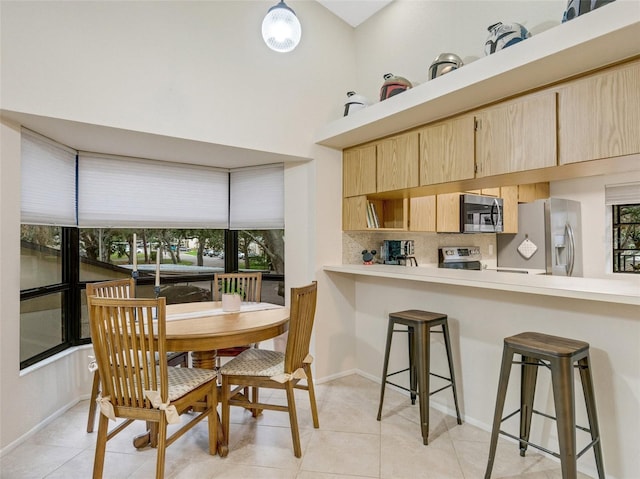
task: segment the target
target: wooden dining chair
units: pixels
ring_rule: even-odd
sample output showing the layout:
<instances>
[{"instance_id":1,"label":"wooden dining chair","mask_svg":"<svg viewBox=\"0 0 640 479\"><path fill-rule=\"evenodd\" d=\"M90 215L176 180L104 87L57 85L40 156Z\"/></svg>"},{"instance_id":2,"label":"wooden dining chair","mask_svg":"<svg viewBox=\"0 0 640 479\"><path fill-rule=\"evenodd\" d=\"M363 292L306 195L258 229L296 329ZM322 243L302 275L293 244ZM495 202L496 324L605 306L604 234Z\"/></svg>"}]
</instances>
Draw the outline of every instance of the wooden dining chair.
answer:
<instances>
[{"instance_id":1,"label":"wooden dining chair","mask_svg":"<svg viewBox=\"0 0 640 479\"><path fill-rule=\"evenodd\" d=\"M93 479L102 478L107 442L136 420L142 420L156 424L158 433L157 446L156 479L164 478L165 449L204 418L208 419L209 454L216 455L218 420L216 409L217 403L217 381L215 371L207 369L172 367L168 366L166 350L166 299L162 297L154 299L101 298L89 295L88 300L92 339L102 386L99 421L94 463ZM167 424L180 423L184 411L192 411L187 422L167 438ZM124 418L112 431L108 431L108 421Z\"/></svg>"},{"instance_id":2,"label":"wooden dining chair","mask_svg":"<svg viewBox=\"0 0 640 479\"><path fill-rule=\"evenodd\" d=\"M222 293L226 291L236 291L240 292L243 302L261 302L261 296L262 273L258 272L248 273L214 273L214 301L220 301ZM217 350L217 366L220 367L220 357L234 357L243 351L254 345L239 345L239 346Z\"/></svg>"},{"instance_id":3,"label":"wooden dining chair","mask_svg":"<svg viewBox=\"0 0 640 479\"><path fill-rule=\"evenodd\" d=\"M230 405L253 409L264 409L289 412L289 416L295 457L302 457L294 393L294 389L308 390L314 427L319 428L318 416L311 369L312 358L309 353L309 345L314 321L317 296L317 285L314 281L311 285L291 289L291 303L288 336L285 352L251 348L244 351L221 367L222 383L221 389L222 403L222 424L225 441L229 440L229 427ZM286 390L287 406L250 401L242 391L247 387L281 389ZM305 384L299 384L304 378Z\"/></svg>"},{"instance_id":4,"label":"wooden dining chair","mask_svg":"<svg viewBox=\"0 0 640 479\"><path fill-rule=\"evenodd\" d=\"M86 284L86 297L94 296L106 298L135 298L135 288L136 284L134 278L128 278L124 279L112 280ZM100 390L100 378L97 370L94 370L92 385L87 424L87 432L93 432L95 423L95 419L97 408L96 400ZM167 356L169 365L187 367L188 363L188 352L169 352Z\"/></svg>"}]
</instances>

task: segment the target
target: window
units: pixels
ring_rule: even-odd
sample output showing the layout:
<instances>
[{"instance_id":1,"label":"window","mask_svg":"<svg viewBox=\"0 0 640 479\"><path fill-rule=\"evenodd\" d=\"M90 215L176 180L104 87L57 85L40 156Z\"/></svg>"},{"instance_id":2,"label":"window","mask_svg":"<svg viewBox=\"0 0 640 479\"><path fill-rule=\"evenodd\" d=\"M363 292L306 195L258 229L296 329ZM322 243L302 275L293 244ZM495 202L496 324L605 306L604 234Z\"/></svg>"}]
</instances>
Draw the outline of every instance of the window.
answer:
<instances>
[{"instance_id":1,"label":"window","mask_svg":"<svg viewBox=\"0 0 640 479\"><path fill-rule=\"evenodd\" d=\"M629 204L625 205L612 205L613 231L613 273L633 273L640 274L640 204Z\"/></svg>"},{"instance_id":2,"label":"window","mask_svg":"<svg viewBox=\"0 0 640 479\"><path fill-rule=\"evenodd\" d=\"M24 368L71 346L91 342L85 291L86 282L131 277L134 261L138 272L136 294L140 297L153 297L154 291L157 251L161 248L161 295L166 297L168 304L212 300L213 274L219 271L259 270L263 272L263 300L284 305L284 271L283 164L234 171L202 166L78 152L24 129L22 136L21 211L21 298L20 365ZM231 229L229 216L231 212L237 220Z\"/></svg>"},{"instance_id":3,"label":"window","mask_svg":"<svg viewBox=\"0 0 640 479\"><path fill-rule=\"evenodd\" d=\"M626 184L609 185L605 186L605 203L609 208L611 223L612 241L611 245L612 263L611 271L615 273L640 274L640 183L628 183Z\"/></svg>"}]
</instances>

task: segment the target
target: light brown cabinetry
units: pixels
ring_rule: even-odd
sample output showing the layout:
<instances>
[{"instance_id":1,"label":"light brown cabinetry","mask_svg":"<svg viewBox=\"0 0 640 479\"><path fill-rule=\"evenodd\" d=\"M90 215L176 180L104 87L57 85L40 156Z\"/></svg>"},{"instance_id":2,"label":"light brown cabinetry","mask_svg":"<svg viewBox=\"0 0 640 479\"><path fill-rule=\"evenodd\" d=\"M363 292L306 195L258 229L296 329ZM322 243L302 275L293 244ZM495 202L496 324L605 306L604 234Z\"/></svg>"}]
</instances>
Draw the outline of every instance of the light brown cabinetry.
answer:
<instances>
[{"instance_id":1,"label":"light brown cabinetry","mask_svg":"<svg viewBox=\"0 0 640 479\"><path fill-rule=\"evenodd\" d=\"M436 232L436 198L435 194L430 196L418 197L410 199L409 210L409 231Z\"/></svg>"},{"instance_id":2,"label":"light brown cabinetry","mask_svg":"<svg viewBox=\"0 0 640 479\"><path fill-rule=\"evenodd\" d=\"M631 63L595 74L569 83L558 89L558 136L559 164L565 164L619 156L640 153L640 59Z\"/></svg>"},{"instance_id":3,"label":"light brown cabinetry","mask_svg":"<svg viewBox=\"0 0 640 479\"><path fill-rule=\"evenodd\" d=\"M495 106L476 112L476 177L483 177L554 166L557 164L556 145L556 101L555 92L542 92L501 103Z\"/></svg>"},{"instance_id":4,"label":"light brown cabinetry","mask_svg":"<svg viewBox=\"0 0 640 479\"><path fill-rule=\"evenodd\" d=\"M348 149L343 152L343 197L348 197L376 193L376 163L377 159L376 150L376 144L366 146Z\"/></svg>"},{"instance_id":5,"label":"light brown cabinetry","mask_svg":"<svg viewBox=\"0 0 640 479\"><path fill-rule=\"evenodd\" d=\"M460 197L461 193L451 193L449 194L439 194L436 198L436 231L441 232L460 233Z\"/></svg>"},{"instance_id":6,"label":"light brown cabinetry","mask_svg":"<svg viewBox=\"0 0 640 479\"><path fill-rule=\"evenodd\" d=\"M342 222L344 231L359 230L367 230L367 197L363 195L361 196L347 197L343 198L343 209Z\"/></svg>"},{"instance_id":7,"label":"light brown cabinetry","mask_svg":"<svg viewBox=\"0 0 640 479\"><path fill-rule=\"evenodd\" d=\"M400 135L382 140L377 143L377 192L384 192L413 187L418 186L419 164L418 146L419 144L417 132L411 132L406 134Z\"/></svg>"},{"instance_id":8,"label":"light brown cabinetry","mask_svg":"<svg viewBox=\"0 0 640 479\"><path fill-rule=\"evenodd\" d=\"M474 115L466 115L430 125L420 130L420 185L428 185L474 178Z\"/></svg>"},{"instance_id":9,"label":"light brown cabinetry","mask_svg":"<svg viewBox=\"0 0 640 479\"><path fill-rule=\"evenodd\" d=\"M342 222L344 231L353 231L374 230L374 228L369 227L367 217L368 203L372 204L378 218L380 230L394 230L405 231L408 229L409 215L408 199L372 199L364 195L352 197L343 198L343 209Z\"/></svg>"}]
</instances>

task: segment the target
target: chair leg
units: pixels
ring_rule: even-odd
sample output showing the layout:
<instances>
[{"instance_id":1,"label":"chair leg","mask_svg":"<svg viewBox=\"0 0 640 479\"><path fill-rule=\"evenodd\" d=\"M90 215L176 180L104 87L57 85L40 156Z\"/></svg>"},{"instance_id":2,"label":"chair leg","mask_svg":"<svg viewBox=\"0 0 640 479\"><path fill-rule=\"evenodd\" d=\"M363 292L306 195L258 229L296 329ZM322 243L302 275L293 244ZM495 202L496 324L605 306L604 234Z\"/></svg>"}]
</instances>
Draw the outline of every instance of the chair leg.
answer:
<instances>
[{"instance_id":1,"label":"chair leg","mask_svg":"<svg viewBox=\"0 0 640 479\"><path fill-rule=\"evenodd\" d=\"M165 460L166 452L167 426L166 415L162 412L159 416L160 420L158 424L158 443L157 450L156 473L156 479L164 479Z\"/></svg>"},{"instance_id":2,"label":"chair leg","mask_svg":"<svg viewBox=\"0 0 640 479\"><path fill-rule=\"evenodd\" d=\"M597 441L593 446L598 474L599 479L604 479L605 477L599 429L593 384L588 355L578 361L581 380L586 407L592 441Z\"/></svg>"},{"instance_id":3,"label":"chair leg","mask_svg":"<svg viewBox=\"0 0 640 479\"><path fill-rule=\"evenodd\" d=\"M552 381L560 455L562 474L563 479L569 479L577 477L577 462L574 396L573 367L572 361L566 357L561 359L553 361L551 365L552 371Z\"/></svg>"},{"instance_id":4,"label":"chair leg","mask_svg":"<svg viewBox=\"0 0 640 479\"><path fill-rule=\"evenodd\" d=\"M421 429L424 445L428 445L429 423L430 373L430 332L429 327L421 325L413 329L414 343L414 362L417 372L417 378L418 396L420 411Z\"/></svg>"},{"instance_id":5,"label":"chair leg","mask_svg":"<svg viewBox=\"0 0 640 479\"><path fill-rule=\"evenodd\" d=\"M304 369L307 377L307 381L311 410L314 428L319 428L319 423L315 392L310 364L304 364Z\"/></svg>"},{"instance_id":6,"label":"chair leg","mask_svg":"<svg viewBox=\"0 0 640 479\"><path fill-rule=\"evenodd\" d=\"M294 386L292 381L288 381L286 385L286 390L288 409L290 421L290 425L293 443L294 453L295 457L299 458L302 456L298 425L297 414L295 402Z\"/></svg>"},{"instance_id":7,"label":"chair leg","mask_svg":"<svg viewBox=\"0 0 640 479\"><path fill-rule=\"evenodd\" d=\"M244 389L245 396L250 390L250 399L251 403L257 404L259 401L259 388L252 386L253 387L248 387ZM263 410L258 408L252 408L252 417L257 418L261 414Z\"/></svg>"},{"instance_id":8,"label":"chair leg","mask_svg":"<svg viewBox=\"0 0 640 479\"><path fill-rule=\"evenodd\" d=\"M89 409L88 415L87 428L87 432L89 433L93 432L95 423L95 418L97 410L97 404L96 402L100 388L100 380L99 375L96 370L93 374L93 378Z\"/></svg>"},{"instance_id":9,"label":"chair leg","mask_svg":"<svg viewBox=\"0 0 640 479\"><path fill-rule=\"evenodd\" d=\"M391 345L394 326L392 321L389 321L387 335L386 345L383 366L383 371L381 381L381 386L379 406L377 417L377 420L380 421L381 417L386 383L387 377L389 356Z\"/></svg>"},{"instance_id":10,"label":"chair leg","mask_svg":"<svg viewBox=\"0 0 640 479\"><path fill-rule=\"evenodd\" d=\"M214 456L217 452L218 420L217 408L218 400L216 381L214 381L212 385L212 391L207 396L207 407L211 410L207 418L209 438L209 453Z\"/></svg>"},{"instance_id":11,"label":"chair leg","mask_svg":"<svg viewBox=\"0 0 640 479\"><path fill-rule=\"evenodd\" d=\"M487 467L485 474L485 479L490 479L496 452L497 444L505 401L513 356L513 350L505 345L503 351L501 367L498 386L492 429Z\"/></svg>"},{"instance_id":12,"label":"chair leg","mask_svg":"<svg viewBox=\"0 0 640 479\"><path fill-rule=\"evenodd\" d=\"M527 449L527 445L525 441L529 441L532 420L533 408L538 368L536 359L523 355L522 359L521 394L520 425L520 434L519 436L522 440L519 445L520 449L520 455L524 457Z\"/></svg>"},{"instance_id":13,"label":"chair leg","mask_svg":"<svg viewBox=\"0 0 640 479\"><path fill-rule=\"evenodd\" d=\"M417 370L415 358L414 341L414 327L408 327L407 332L408 342L409 360L410 392L411 404L415 405L417 394Z\"/></svg>"},{"instance_id":14,"label":"chair leg","mask_svg":"<svg viewBox=\"0 0 640 479\"><path fill-rule=\"evenodd\" d=\"M101 414L99 416L98 431L94 460L93 473L93 479L102 479L103 473L107 439L108 429L108 423L109 419L105 415Z\"/></svg>"},{"instance_id":15,"label":"chair leg","mask_svg":"<svg viewBox=\"0 0 640 479\"><path fill-rule=\"evenodd\" d=\"M228 377L222 375L221 396L222 394L221 403L222 429L223 435L223 447L228 447L229 441L230 417L230 405L229 401L230 397L230 385Z\"/></svg>"},{"instance_id":16,"label":"chair leg","mask_svg":"<svg viewBox=\"0 0 640 479\"><path fill-rule=\"evenodd\" d=\"M457 422L460 426L462 422L458 402L456 383L453 362L452 351L450 338L448 324L446 321L442 325L442 329L449 368L453 395L457 418Z\"/></svg>"}]
</instances>

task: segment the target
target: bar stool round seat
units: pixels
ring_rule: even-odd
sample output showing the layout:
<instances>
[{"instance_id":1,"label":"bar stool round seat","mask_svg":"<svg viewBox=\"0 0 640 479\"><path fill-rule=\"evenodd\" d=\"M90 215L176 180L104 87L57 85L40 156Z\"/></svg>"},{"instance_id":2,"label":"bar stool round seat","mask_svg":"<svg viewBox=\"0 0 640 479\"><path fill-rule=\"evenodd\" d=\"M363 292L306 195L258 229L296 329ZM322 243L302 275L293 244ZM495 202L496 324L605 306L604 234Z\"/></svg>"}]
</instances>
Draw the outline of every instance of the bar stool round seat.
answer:
<instances>
[{"instance_id":1,"label":"bar stool round seat","mask_svg":"<svg viewBox=\"0 0 640 479\"><path fill-rule=\"evenodd\" d=\"M605 478L594 391L589 358L589 344L582 341L533 332L525 332L504 339L504 345L490 445L489 455L485 479L490 479L496 452L498 435L502 434L519 442L520 455L524 456L529 445L561 459L562 479L575 479L577 475L577 459L589 449L593 447L599 479ZM559 453L554 452L529 441L533 413L556 420L558 437ZM533 409L538 366L545 366L550 370L555 410L555 417L546 414ZM509 378L512 364L521 364L521 403L520 409L502 418ZM575 396L573 370L575 365L579 370L589 424L588 428L576 426L575 411ZM520 413L520 427L519 436L512 435L500 429L500 423ZM581 452L576 452L576 428L590 433L591 441ZM514 354L521 355L521 361L513 361Z\"/></svg>"},{"instance_id":2,"label":"bar stool round seat","mask_svg":"<svg viewBox=\"0 0 640 479\"><path fill-rule=\"evenodd\" d=\"M381 386L380 399L377 420L381 420L384 396L386 384L390 384L399 388L410 392L411 402L415 404L416 396L419 400L421 429L424 446L428 444L429 422L429 396L448 388L452 388L458 424L462 424L458 403L455 377L452 358L447 315L443 314L419 310L407 310L389 314L389 319ZM431 328L441 326L442 330L433 332L443 334L449 369L449 378L430 372L430 342ZM409 367L392 373L388 373L388 365L393 336L395 332L408 334L409 362ZM388 380L388 377L409 371L410 389ZM434 376L449 382L445 386L430 393L430 376ZM396 325L402 325L408 327L405 329L396 329Z\"/></svg>"}]
</instances>

